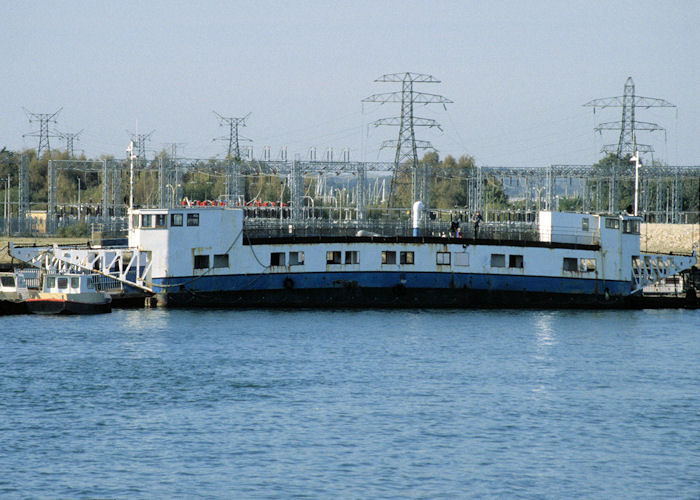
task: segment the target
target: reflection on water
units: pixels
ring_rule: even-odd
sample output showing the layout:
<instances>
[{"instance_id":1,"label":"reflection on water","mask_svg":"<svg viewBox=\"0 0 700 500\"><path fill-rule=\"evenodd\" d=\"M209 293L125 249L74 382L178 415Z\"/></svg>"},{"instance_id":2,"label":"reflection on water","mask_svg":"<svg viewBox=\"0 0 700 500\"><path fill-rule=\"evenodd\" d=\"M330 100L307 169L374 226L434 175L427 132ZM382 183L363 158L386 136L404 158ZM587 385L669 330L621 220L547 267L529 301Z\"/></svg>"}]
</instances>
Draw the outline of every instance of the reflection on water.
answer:
<instances>
[{"instance_id":1,"label":"reflection on water","mask_svg":"<svg viewBox=\"0 0 700 500\"><path fill-rule=\"evenodd\" d=\"M549 312L539 312L535 318L534 324L538 347L543 353L548 350L548 348L556 344L556 333L554 329L554 325L556 318L555 313Z\"/></svg>"}]
</instances>

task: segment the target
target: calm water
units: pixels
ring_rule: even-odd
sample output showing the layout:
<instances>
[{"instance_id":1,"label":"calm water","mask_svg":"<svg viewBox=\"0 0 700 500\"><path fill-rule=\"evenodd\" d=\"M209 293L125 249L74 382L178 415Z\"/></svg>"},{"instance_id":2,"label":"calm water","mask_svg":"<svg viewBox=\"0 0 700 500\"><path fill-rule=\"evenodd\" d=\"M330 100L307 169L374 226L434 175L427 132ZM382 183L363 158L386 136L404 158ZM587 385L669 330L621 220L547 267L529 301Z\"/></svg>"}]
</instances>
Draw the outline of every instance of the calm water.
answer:
<instances>
[{"instance_id":1,"label":"calm water","mask_svg":"<svg viewBox=\"0 0 700 500\"><path fill-rule=\"evenodd\" d=\"M573 312L569 311L319 312L118 310L102 317L0 317L0 497L355 497L484 497L700 498L700 311Z\"/></svg>"}]
</instances>

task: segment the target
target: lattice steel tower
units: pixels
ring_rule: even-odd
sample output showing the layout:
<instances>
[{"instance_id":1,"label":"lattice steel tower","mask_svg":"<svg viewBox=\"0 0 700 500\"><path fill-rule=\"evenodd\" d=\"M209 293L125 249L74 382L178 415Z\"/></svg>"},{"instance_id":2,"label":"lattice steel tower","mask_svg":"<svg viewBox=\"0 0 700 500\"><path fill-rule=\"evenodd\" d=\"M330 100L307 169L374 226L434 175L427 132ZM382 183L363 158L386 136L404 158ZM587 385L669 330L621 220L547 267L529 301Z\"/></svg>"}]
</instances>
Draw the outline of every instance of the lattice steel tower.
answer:
<instances>
[{"instance_id":1,"label":"lattice steel tower","mask_svg":"<svg viewBox=\"0 0 700 500\"><path fill-rule=\"evenodd\" d=\"M394 206L396 199L396 185L402 162L408 162L412 177L412 196L413 202L421 200L427 208L429 204L430 186L430 174L427 166L421 169L419 166L417 149L434 149L428 141L416 140L414 128L418 126L435 127L441 130L439 123L433 119L414 117L414 104L442 104L453 103L448 99L439 95L417 92L413 90L414 83L441 83L437 79L430 75L407 72L403 73L385 74L374 81L381 82L402 83L402 90L398 92L375 94L363 99L362 102L373 102L380 103L401 102L401 117L384 118L373 122L374 126L386 125L399 127L398 140L383 141L381 148L396 147L394 170L391 181L388 206Z\"/></svg>"},{"instance_id":2,"label":"lattice steel tower","mask_svg":"<svg viewBox=\"0 0 700 500\"><path fill-rule=\"evenodd\" d=\"M153 130L147 134L143 134L133 133L129 132L139 161L146 161L146 141L150 141L151 137L155 130Z\"/></svg>"},{"instance_id":3,"label":"lattice steel tower","mask_svg":"<svg viewBox=\"0 0 700 500\"><path fill-rule=\"evenodd\" d=\"M66 151L70 159L74 158L74 141L79 140L79 136L83 130L76 133L61 132L57 135L66 141Z\"/></svg>"},{"instance_id":4,"label":"lattice steel tower","mask_svg":"<svg viewBox=\"0 0 700 500\"><path fill-rule=\"evenodd\" d=\"M40 124L39 130L23 135L23 137L39 137L39 144L37 150L37 158L40 158L44 149L50 153L50 148L49 137L60 137L59 135L50 133L49 128L50 123L56 123L55 117L59 114L62 108L51 114L32 113L25 108L23 108L28 118L30 123L38 121Z\"/></svg>"},{"instance_id":5,"label":"lattice steel tower","mask_svg":"<svg viewBox=\"0 0 700 500\"><path fill-rule=\"evenodd\" d=\"M228 140L228 147L227 158L236 160L237 161L241 159L239 141L250 141L252 140L239 135L239 127L246 127L245 120L252 114L250 113L243 117L225 117L214 111L214 113L220 120L220 126L224 126L227 124L229 128L229 136L216 138L213 140Z\"/></svg>"},{"instance_id":6,"label":"lattice steel tower","mask_svg":"<svg viewBox=\"0 0 700 500\"><path fill-rule=\"evenodd\" d=\"M636 131L653 131L666 130L655 123L636 121L635 116L636 108L667 107L676 107L669 102L662 99L644 97L635 95L635 87L632 77L628 77L624 87L624 95L620 96L593 100L583 105L588 107L599 108L622 107L622 119L618 122L608 122L599 124L594 130L599 133L605 130L619 130L620 134L618 144L609 144L602 147L601 152L615 153L619 159L628 154L634 155L636 151L643 152L653 152L653 146L636 143Z\"/></svg>"}]
</instances>

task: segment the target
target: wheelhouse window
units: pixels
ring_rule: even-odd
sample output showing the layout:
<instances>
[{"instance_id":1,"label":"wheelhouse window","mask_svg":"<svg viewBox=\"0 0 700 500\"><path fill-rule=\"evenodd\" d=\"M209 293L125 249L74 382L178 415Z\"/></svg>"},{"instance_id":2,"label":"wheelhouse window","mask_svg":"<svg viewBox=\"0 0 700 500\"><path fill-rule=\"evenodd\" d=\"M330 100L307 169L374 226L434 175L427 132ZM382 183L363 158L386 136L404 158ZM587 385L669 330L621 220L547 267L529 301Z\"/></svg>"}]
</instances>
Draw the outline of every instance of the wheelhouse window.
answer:
<instances>
[{"instance_id":1,"label":"wheelhouse window","mask_svg":"<svg viewBox=\"0 0 700 500\"><path fill-rule=\"evenodd\" d=\"M171 226L175 226L175 227L179 226L183 226L183 214L171 214Z\"/></svg>"},{"instance_id":2,"label":"wheelhouse window","mask_svg":"<svg viewBox=\"0 0 700 500\"><path fill-rule=\"evenodd\" d=\"M139 215L137 214L132 214L132 219L131 217L132 223L132 228L136 229L137 228L139 227Z\"/></svg>"},{"instance_id":3,"label":"wheelhouse window","mask_svg":"<svg viewBox=\"0 0 700 500\"><path fill-rule=\"evenodd\" d=\"M359 264L359 251L346 251L345 254L345 263L346 265L351 264Z\"/></svg>"},{"instance_id":4,"label":"wheelhouse window","mask_svg":"<svg viewBox=\"0 0 700 500\"><path fill-rule=\"evenodd\" d=\"M77 277L71 277L70 280L70 284L71 288L75 289L79 289L80 285L79 284L79 278Z\"/></svg>"},{"instance_id":5,"label":"wheelhouse window","mask_svg":"<svg viewBox=\"0 0 700 500\"><path fill-rule=\"evenodd\" d=\"M504 268L505 266L505 255L503 254L491 254L491 267L498 268Z\"/></svg>"},{"instance_id":6,"label":"wheelhouse window","mask_svg":"<svg viewBox=\"0 0 700 500\"><path fill-rule=\"evenodd\" d=\"M291 266L304 265L304 254L303 250L298 252L289 252L289 265Z\"/></svg>"},{"instance_id":7,"label":"wheelhouse window","mask_svg":"<svg viewBox=\"0 0 700 500\"><path fill-rule=\"evenodd\" d=\"M187 216L187 226L199 226L199 214L197 213L188 213Z\"/></svg>"},{"instance_id":8,"label":"wheelhouse window","mask_svg":"<svg viewBox=\"0 0 700 500\"><path fill-rule=\"evenodd\" d=\"M451 265L451 253L449 252L437 252L436 255L436 264L439 265Z\"/></svg>"},{"instance_id":9,"label":"wheelhouse window","mask_svg":"<svg viewBox=\"0 0 700 500\"><path fill-rule=\"evenodd\" d=\"M285 266L285 253L283 252L272 252L270 255L270 266Z\"/></svg>"},{"instance_id":10,"label":"wheelhouse window","mask_svg":"<svg viewBox=\"0 0 700 500\"><path fill-rule=\"evenodd\" d=\"M195 255L194 258L194 269L208 269L209 267L209 255Z\"/></svg>"},{"instance_id":11,"label":"wheelhouse window","mask_svg":"<svg viewBox=\"0 0 700 500\"><path fill-rule=\"evenodd\" d=\"M521 255L509 255L509 267L512 268L521 268L521 270L524 266L523 256Z\"/></svg>"},{"instance_id":12,"label":"wheelhouse window","mask_svg":"<svg viewBox=\"0 0 700 500\"><path fill-rule=\"evenodd\" d=\"M632 234L640 234L640 220L623 220L623 233Z\"/></svg>"},{"instance_id":13,"label":"wheelhouse window","mask_svg":"<svg viewBox=\"0 0 700 500\"><path fill-rule=\"evenodd\" d=\"M414 263L414 252L410 251L403 251L401 252L400 253L400 264L411 265L415 264Z\"/></svg>"},{"instance_id":14,"label":"wheelhouse window","mask_svg":"<svg viewBox=\"0 0 700 500\"><path fill-rule=\"evenodd\" d=\"M619 229L620 225L620 220L615 218L606 218L605 221L605 227L608 229Z\"/></svg>"},{"instance_id":15,"label":"wheelhouse window","mask_svg":"<svg viewBox=\"0 0 700 500\"><path fill-rule=\"evenodd\" d=\"M215 254L214 256L213 263L213 267L216 268L225 268L229 267L229 258L228 254Z\"/></svg>"},{"instance_id":16,"label":"wheelhouse window","mask_svg":"<svg viewBox=\"0 0 700 500\"><path fill-rule=\"evenodd\" d=\"M341 263L342 252L340 251L327 251L326 254L326 264L341 264L342 262Z\"/></svg>"},{"instance_id":17,"label":"wheelhouse window","mask_svg":"<svg viewBox=\"0 0 700 500\"><path fill-rule=\"evenodd\" d=\"M155 227L158 228L163 228L167 227L167 215L165 214L156 214L155 217Z\"/></svg>"},{"instance_id":18,"label":"wheelhouse window","mask_svg":"<svg viewBox=\"0 0 700 500\"><path fill-rule=\"evenodd\" d=\"M387 265L397 264L396 263L396 252L394 251L382 251L381 256L381 263Z\"/></svg>"},{"instance_id":19,"label":"wheelhouse window","mask_svg":"<svg viewBox=\"0 0 700 500\"><path fill-rule=\"evenodd\" d=\"M141 217L141 227L146 228L151 228L153 224L153 218L152 214L142 214Z\"/></svg>"},{"instance_id":20,"label":"wheelhouse window","mask_svg":"<svg viewBox=\"0 0 700 500\"><path fill-rule=\"evenodd\" d=\"M57 279L57 283L58 289L64 289L68 288L68 278L62 277L60 277Z\"/></svg>"},{"instance_id":21,"label":"wheelhouse window","mask_svg":"<svg viewBox=\"0 0 700 500\"><path fill-rule=\"evenodd\" d=\"M15 285L15 281L13 276L4 276L0 277L0 283L5 287L14 287Z\"/></svg>"},{"instance_id":22,"label":"wheelhouse window","mask_svg":"<svg viewBox=\"0 0 700 500\"><path fill-rule=\"evenodd\" d=\"M55 277L51 276L46 278L46 287L49 288L54 288L56 280Z\"/></svg>"}]
</instances>

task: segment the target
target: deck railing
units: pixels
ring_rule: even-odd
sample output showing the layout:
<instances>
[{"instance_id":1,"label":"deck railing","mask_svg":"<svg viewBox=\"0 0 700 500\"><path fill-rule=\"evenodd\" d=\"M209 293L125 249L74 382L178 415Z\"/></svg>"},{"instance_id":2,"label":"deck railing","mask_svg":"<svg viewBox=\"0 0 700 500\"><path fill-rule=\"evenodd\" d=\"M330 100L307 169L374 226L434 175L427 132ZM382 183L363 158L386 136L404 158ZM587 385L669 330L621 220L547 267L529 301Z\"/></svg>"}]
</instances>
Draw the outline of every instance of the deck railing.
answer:
<instances>
[{"instance_id":1,"label":"deck railing","mask_svg":"<svg viewBox=\"0 0 700 500\"><path fill-rule=\"evenodd\" d=\"M250 238L280 238L298 236L310 236L319 237L326 236L343 237L358 236L411 237L414 233L411 221L405 220L380 220L382 219L335 221L324 219L308 219L301 221L255 218L245 218L245 235ZM529 222L496 222L480 223L478 230L478 235L474 235L474 226L470 223L461 223L458 228L449 221L429 220L421 223L417 234L421 237L438 237L459 236L465 239L495 240L512 241L537 241L539 237L536 224Z\"/></svg>"}]
</instances>

